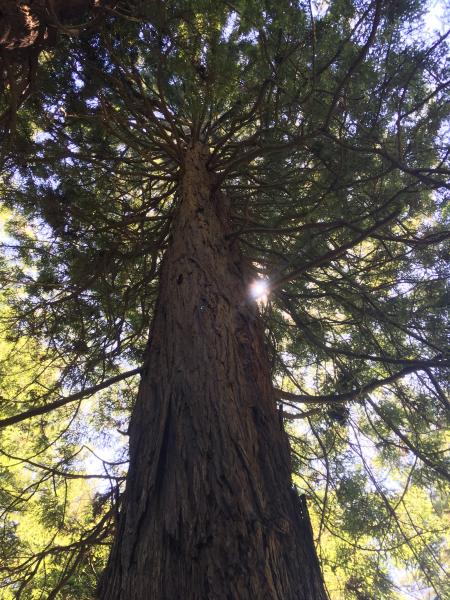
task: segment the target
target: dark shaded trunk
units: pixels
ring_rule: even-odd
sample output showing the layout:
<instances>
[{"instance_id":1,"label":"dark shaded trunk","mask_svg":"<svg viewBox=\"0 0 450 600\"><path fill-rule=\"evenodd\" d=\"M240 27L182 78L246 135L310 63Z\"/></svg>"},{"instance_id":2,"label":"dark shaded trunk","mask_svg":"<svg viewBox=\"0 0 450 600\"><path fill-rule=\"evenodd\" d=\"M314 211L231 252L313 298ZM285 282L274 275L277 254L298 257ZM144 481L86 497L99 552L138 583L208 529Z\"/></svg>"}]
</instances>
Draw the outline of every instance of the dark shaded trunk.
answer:
<instances>
[{"instance_id":1,"label":"dark shaded trunk","mask_svg":"<svg viewBox=\"0 0 450 600\"><path fill-rule=\"evenodd\" d=\"M35 85L40 55L42 51L55 45L59 30L67 34L75 35L98 25L104 16L101 9L108 4L110 0L37 0L0 0L0 96L0 100L5 101L7 107L0 116L0 131L11 134L15 132L16 127L17 111L30 95ZM72 25L75 20L81 25Z\"/></svg>"},{"instance_id":2,"label":"dark shaded trunk","mask_svg":"<svg viewBox=\"0 0 450 600\"><path fill-rule=\"evenodd\" d=\"M43 45L48 36L48 27L56 27L70 19L82 19L87 13L95 8L95 0L54 0L50 2L46 0L30 0L26 1L16 0L0 0L0 45L10 50L29 47L38 44Z\"/></svg>"},{"instance_id":3,"label":"dark shaded trunk","mask_svg":"<svg viewBox=\"0 0 450 600\"><path fill-rule=\"evenodd\" d=\"M220 196L213 193L213 179L206 169L207 154L203 146L197 145L186 153L181 203L173 225L172 237L162 268L160 291L150 341L148 358L130 427L130 470L114 546L99 590L101 600L207 600L234 599L325 600L324 592L306 510L292 486L288 442L277 414L262 330L254 303L248 298L248 282L239 257L225 237L227 213Z\"/></svg>"}]
</instances>

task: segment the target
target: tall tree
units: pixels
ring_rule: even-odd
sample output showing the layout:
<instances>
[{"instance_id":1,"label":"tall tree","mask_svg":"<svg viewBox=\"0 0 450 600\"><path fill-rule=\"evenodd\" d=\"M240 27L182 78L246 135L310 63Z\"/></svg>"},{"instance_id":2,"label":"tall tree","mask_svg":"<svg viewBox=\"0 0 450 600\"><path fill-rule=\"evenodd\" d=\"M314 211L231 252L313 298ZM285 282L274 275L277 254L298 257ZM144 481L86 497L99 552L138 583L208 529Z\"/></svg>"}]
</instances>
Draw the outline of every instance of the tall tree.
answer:
<instances>
[{"instance_id":1,"label":"tall tree","mask_svg":"<svg viewBox=\"0 0 450 600\"><path fill-rule=\"evenodd\" d=\"M99 588L99 598L326 598L305 503L292 484L290 451L283 421L301 424L288 426L301 485L322 508L317 531L336 528L328 513L333 509L343 537L385 540L409 548L429 587L441 593L439 570L427 562L428 550L439 564L441 539L436 532L432 545L401 513L409 514L408 487L433 485L433 502L442 504L449 471L442 421L448 417L448 330L442 317L448 313L448 147L448 93L447 32L427 46L422 40L417 3L335 1L321 7L292 1L217 3L196 0L174 1L112 8L97 29L75 39L61 37L50 60L42 60L35 94L18 115L5 184L6 202L26 217L9 228L13 238L3 278L20 289L9 296L8 325L12 339L28 337L47 350L46 362L59 370L60 378L25 408L7 402L1 426L26 426L30 419L45 419L140 370L141 379L128 430L130 445L126 488L120 498L111 555ZM403 460L408 473L400 492L382 477L380 465L398 465ZM79 540L75 563L80 564L81 548L101 542L112 517L107 511L101 528ZM346 581L346 592L359 600L373 592L355 571ZM374 593L391 593L387 574L372 564ZM366 493L371 499L370 511L361 499ZM413 530L424 541L412 543Z\"/></svg>"}]
</instances>

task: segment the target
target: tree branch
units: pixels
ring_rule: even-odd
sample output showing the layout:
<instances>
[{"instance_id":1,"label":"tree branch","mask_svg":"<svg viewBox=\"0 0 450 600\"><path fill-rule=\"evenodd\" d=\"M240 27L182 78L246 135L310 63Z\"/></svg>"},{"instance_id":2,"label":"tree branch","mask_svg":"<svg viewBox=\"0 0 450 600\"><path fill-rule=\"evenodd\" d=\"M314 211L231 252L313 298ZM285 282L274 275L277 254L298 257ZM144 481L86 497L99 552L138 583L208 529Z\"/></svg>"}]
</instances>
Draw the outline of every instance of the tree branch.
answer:
<instances>
[{"instance_id":1,"label":"tree branch","mask_svg":"<svg viewBox=\"0 0 450 600\"><path fill-rule=\"evenodd\" d=\"M403 377L408 374L421 370L426 370L426 367L411 366L405 368L390 376L382 379L374 380L362 386L351 391L337 394L309 395L300 395L277 389L274 390L278 399L285 399L293 402L310 404L317 403L325 404L330 403L341 403L354 400L359 400L361 396L369 393L380 387L393 382Z\"/></svg>"},{"instance_id":2,"label":"tree branch","mask_svg":"<svg viewBox=\"0 0 450 600\"><path fill-rule=\"evenodd\" d=\"M142 369L139 367L126 372L122 373L100 383L53 402L42 406L35 407L29 410L7 418L0 420L0 429L23 421L39 415L45 414L68 404L92 395L116 383L140 373Z\"/></svg>"}]
</instances>

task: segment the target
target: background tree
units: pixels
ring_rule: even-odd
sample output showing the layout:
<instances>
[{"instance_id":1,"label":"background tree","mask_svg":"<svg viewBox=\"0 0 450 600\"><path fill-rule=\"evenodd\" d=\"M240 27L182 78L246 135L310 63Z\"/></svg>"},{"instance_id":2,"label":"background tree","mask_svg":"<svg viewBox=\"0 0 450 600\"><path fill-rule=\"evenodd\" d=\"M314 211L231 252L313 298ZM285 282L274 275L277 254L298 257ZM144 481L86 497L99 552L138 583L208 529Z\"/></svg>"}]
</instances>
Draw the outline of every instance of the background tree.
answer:
<instances>
[{"instance_id":1,"label":"background tree","mask_svg":"<svg viewBox=\"0 0 450 600\"><path fill-rule=\"evenodd\" d=\"M43 385L37 395L26 384L3 402L5 431L29 431L38 447L11 452L19 434L6 434L6 468L19 459L41 477L56 477L54 496L58 498L70 475L88 468L86 455L74 454L106 427L110 427L109 446L123 435L133 396L125 383L145 361L156 360L145 344L152 317L160 340L171 346L158 329L163 314L186 316L179 307L194 302L200 316L224 309L221 336L233 333L247 351L246 369L258 379L265 360L249 354L255 318L263 323L280 418L288 420L297 486L310 496L315 511L314 528L331 597L396 598L391 566L421 570L411 577L439 597L446 596L445 545L449 468L445 451L448 404L448 106L447 32L425 44L416 3L334 2L318 11L313 5L287 2L240 2L232 5L193 1L134 6L133 19L110 13L99 30L73 40L61 39L51 60L42 60L36 94L18 116L14 152L8 152L4 198L17 214L10 224L3 278L8 288L6 322L11 344L33 339L32 353L42 352ZM18 541L11 542L4 583L24 596L46 586L83 585L81 561L111 534L111 514L124 473L123 465L104 463L109 492L103 487L92 515L88 515L67 544L50 539L42 551L29 547L30 562L19 561ZM180 441L202 439L209 425L200 419L195 435L175 428L184 416L164 413L153 397L154 413L135 420L131 430L132 482L143 447L139 445L141 423L159 414L174 425L158 444L164 451L160 483L169 477ZM211 375L222 388L213 361L215 344L208 325L203 336L191 337L193 352L184 385ZM201 256L200 238L216 249L206 279L210 287L178 269L183 256ZM222 295L234 304L243 279L249 287L239 313L244 322L237 332L211 283L215 264L218 279L229 282ZM186 159L194 147L203 177L188 188L216 198L217 211L198 205L198 195L187 202ZM250 421L244 401L239 418L263 439L270 408L260 417L256 403ZM253 316L250 277L265 281L267 300ZM26 479L22 476L8 485L27 507ZM16 506L5 502L6 532L18 518ZM267 451L269 471L285 450ZM116 549L109 571L111 581L118 572ZM49 493L45 483L36 485L36 498ZM30 464L47 443L44 462ZM231 376L227 381L242 390L241 379ZM104 392L120 379L120 392ZM287 535L280 520L275 536ZM51 525L60 532L57 509ZM121 463L126 457L121 453L108 462ZM53 574L47 577L42 552ZM212 543L206 538L199 557ZM200 339L208 350L199 355ZM146 474L138 470L140 487Z\"/></svg>"}]
</instances>

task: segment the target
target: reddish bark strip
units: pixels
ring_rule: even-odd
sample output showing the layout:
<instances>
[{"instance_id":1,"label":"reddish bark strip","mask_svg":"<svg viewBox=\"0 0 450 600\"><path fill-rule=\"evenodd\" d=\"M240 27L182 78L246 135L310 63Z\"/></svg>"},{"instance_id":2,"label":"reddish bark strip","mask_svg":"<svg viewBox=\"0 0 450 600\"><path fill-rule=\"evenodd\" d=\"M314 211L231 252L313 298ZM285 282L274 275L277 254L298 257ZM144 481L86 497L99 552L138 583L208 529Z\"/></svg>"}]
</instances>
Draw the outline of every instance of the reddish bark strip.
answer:
<instances>
[{"instance_id":1,"label":"reddish bark strip","mask_svg":"<svg viewBox=\"0 0 450 600\"><path fill-rule=\"evenodd\" d=\"M47 28L51 26L56 27L67 19L77 18L81 19L88 11L92 11L96 5L95 0L30 0L26 1L16 0L0 0L0 46L11 50L30 47L38 41L42 44L47 36Z\"/></svg>"},{"instance_id":2,"label":"reddish bark strip","mask_svg":"<svg viewBox=\"0 0 450 600\"><path fill-rule=\"evenodd\" d=\"M142 382L130 427L130 470L115 542L99 594L101 600L264 600L326 600L305 507L292 487L288 441L278 419L262 330L254 304L248 299L248 281L231 241L225 241L227 226L220 195L214 193L213 178L206 168L207 152L199 143L186 152L181 201L161 274L160 290Z\"/></svg>"}]
</instances>

